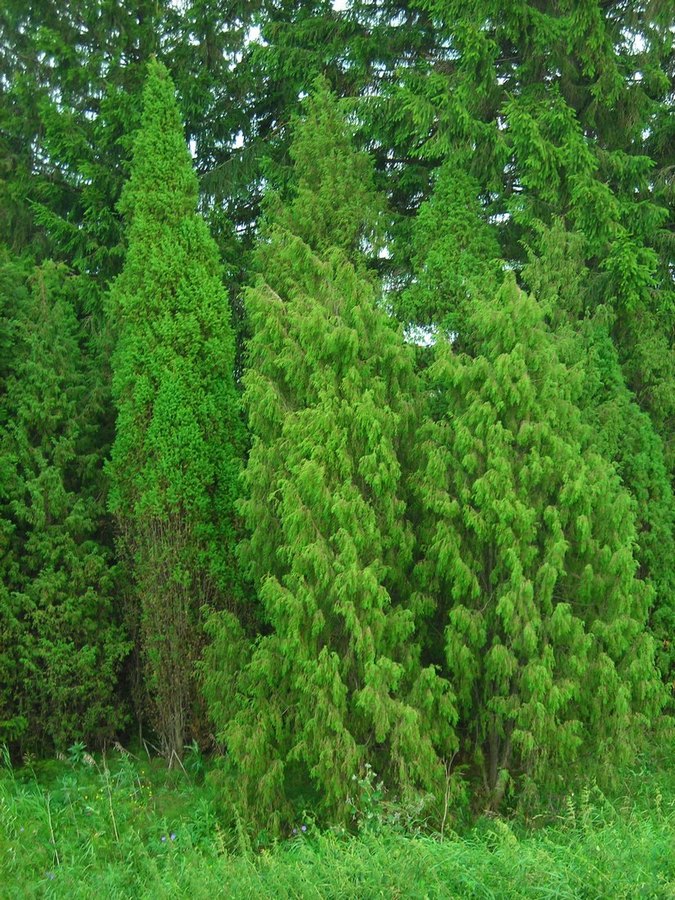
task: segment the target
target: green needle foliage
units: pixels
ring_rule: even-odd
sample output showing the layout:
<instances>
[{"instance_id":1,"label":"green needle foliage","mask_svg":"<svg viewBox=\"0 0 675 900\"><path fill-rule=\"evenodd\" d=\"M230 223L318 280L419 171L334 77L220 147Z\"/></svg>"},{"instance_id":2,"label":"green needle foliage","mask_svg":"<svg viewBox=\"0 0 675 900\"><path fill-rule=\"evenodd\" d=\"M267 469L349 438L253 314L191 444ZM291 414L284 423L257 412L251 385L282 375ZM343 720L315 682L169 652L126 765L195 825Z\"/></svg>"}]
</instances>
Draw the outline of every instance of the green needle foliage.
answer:
<instances>
[{"instance_id":1,"label":"green needle foliage","mask_svg":"<svg viewBox=\"0 0 675 900\"><path fill-rule=\"evenodd\" d=\"M17 597L11 590L11 585L16 582L18 561L12 552L11 538L14 530L8 507L14 466L12 460L3 454L0 458L0 584L0 738L3 742L12 741L27 729L27 721L19 711L21 684L20 624ZM5 248L0 248L0 434L4 434L11 415L7 400L9 379L12 373L12 360L17 311L25 305L27 292L26 282L28 266L24 261L12 257Z\"/></svg>"},{"instance_id":2,"label":"green needle foliage","mask_svg":"<svg viewBox=\"0 0 675 900\"><path fill-rule=\"evenodd\" d=\"M26 747L63 749L73 740L96 740L110 735L125 722L124 708L115 695L120 665L129 648L116 621L114 602L114 574L107 549L100 541L105 532L105 508L101 501L101 475L91 423L87 415L87 397L92 373L82 349L83 337L74 312L71 278L63 268L46 262L32 274L29 291L20 284L12 305L13 336L2 403L4 420L0 424L0 517L2 540L2 645L0 665L3 671L2 706L10 706L1 713L3 738L17 739Z\"/></svg>"},{"instance_id":3,"label":"green needle foliage","mask_svg":"<svg viewBox=\"0 0 675 900\"><path fill-rule=\"evenodd\" d=\"M675 412L675 306L672 283L672 235L668 229L667 155L659 144L668 134L664 110L672 111L672 3L630 3L595 0L519 0L510 4L494 0L423 0L419 3L436 25L436 47L404 71L387 110L398 125L397 144L415 147L418 156L434 161L466 156L493 213L501 215L502 257L519 265L523 258L522 237L531 240L537 224L561 215L583 238L583 253L594 271L593 301L611 306L617 314L611 331L626 378L641 406L649 412L668 448L672 447ZM400 168L392 167L392 184L405 182Z\"/></svg>"},{"instance_id":4,"label":"green needle foliage","mask_svg":"<svg viewBox=\"0 0 675 900\"><path fill-rule=\"evenodd\" d=\"M117 325L118 340L113 359L113 389L118 415L110 469L112 484L110 506L118 521L123 547L133 568L132 608L138 612L147 691L152 699L151 713L163 747L170 760L181 756L187 732L194 727L195 665L203 640L202 606L236 606L238 590L234 559L234 501L236 496L241 438L239 402L234 383L234 343L230 311L216 246L197 211L197 180L185 142L173 84L164 65L152 61L144 93L142 126L136 139L131 177L122 195L122 209L129 219L128 250L122 274L115 282L110 299L110 316Z\"/></svg>"},{"instance_id":5,"label":"green needle foliage","mask_svg":"<svg viewBox=\"0 0 675 900\"><path fill-rule=\"evenodd\" d=\"M641 577L650 580L655 592L651 619L658 646L657 659L664 679L675 691L675 649L672 638L675 633L675 537L675 503L666 465L664 446L649 416L641 410L632 392L627 388L611 333L614 313L605 306L598 307L592 316L580 317L588 301L590 273L581 253L582 238L577 234L567 232L558 220L551 228L541 227L536 254L533 250L523 275L540 302L555 332L560 360L577 373L575 398L584 420L591 428L591 439L596 450L614 464L623 484L633 497L637 531L635 554Z\"/></svg>"},{"instance_id":6,"label":"green needle foliage","mask_svg":"<svg viewBox=\"0 0 675 900\"><path fill-rule=\"evenodd\" d=\"M494 228L485 221L478 198L480 187L476 179L469 174L459 156L438 168L432 195L420 208L412 230L412 268L416 280L403 294L397 312L405 321L453 333L464 347L470 346L470 336L466 333L471 303L475 297L495 292L500 283L502 264L500 248Z\"/></svg>"},{"instance_id":7,"label":"green needle foliage","mask_svg":"<svg viewBox=\"0 0 675 900\"><path fill-rule=\"evenodd\" d=\"M253 120L245 98L250 89L235 67L255 4L227 8L213 0L186 0L178 5L170 0L137 0L132 11L125 0L86 0L75 5L60 4L55 0L27 4L20 0L5 0L0 9L0 159L0 203L5 214L0 222L0 238L17 250L30 243L32 252L48 250L74 268L97 276L99 290L91 290L91 307L99 307L106 280L118 273L123 259L123 223L115 208L128 173L132 147L130 137L140 123L140 95L148 56L155 51L175 75L189 136L196 141L197 167L201 173L215 168L229 201L232 191L231 137ZM223 163L229 162L227 178L222 178ZM213 199L223 200L223 190Z\"/></svg>"},{"instance_id":8,"label":"green needle foliage","mask_svg":"<svg viewBox=\"0 0 675 900\"><path fill-rule=\"evenodd\" d=\"M653 662L654 642L645 629L652 592L638 577L633 551L636 535L631 501L612 469L591 447L579 411L572 401L570 373L557 359L555 340L544 324L541 309L509 277L496 298L473 303L469 324L479 342L475 358L455 353L447 342L440 343L430 377L432 390L442 397L443 412L427 431L421 491L428 515L425 558L418 571L446 623L446 666L457 695L463 756L482 768L485 787L493 805L498 806L512 778L531 789L564 787L577 763L587 771L595 759L605 773L627 758L660 707L661 693Z\"/></svg>"},{"instance_id":9,"label":"green needle foliage","mask_svg":"<svg viewBox=\"0 0 675 900\"><path fill-rule=\"evenodd\" d=\"M139 0L132 9L126 0L3 0L0 4L0 734L12 756L126 739L145 729L172 765L185 747L222 753L212 777L225 782L243 845L248 828L267 827L278 836L301 809L332 825L370 817L386 789L388 809L423 809L446 830L469 803L550 805L584 768L608 776L636 749L639 729L672 727L660 704L675 700L675 428L674 153L672 0L302 0ZM53 833L44 852L62 854Z\"/></svg>"},{"instance_id":10,"label":"green needle foliage","mask_svg":"<svg viewBox=\"0 0 675 900\"><path fill-rule=\"evenodd\" d=\"M345 820L357 777L371 764L395 792L437 785L441 770L438 756L454 750L452 696L432 668L421 668L416 626L422 611L411 604L410 577L414 539L406 514L407 484L401 467L417 425L418 391L411 352L395 325L378 305L376 291L357 253L360 235L372 228L374 195L366 158L349 147L347 128L331 95L320 86L307 106L307 117L296 126L292 150L297 188L281 211L273 200L257 262L262 275L246 297L253 330L244 398L254 439L246 471L246 498L242 511L251 536L243 550L259 594L267 633L256 642L250 663L241 675L242 709L223 731L250 814L274 828L290 811L289 802L296 780L315 789L320 814Z\"/></svg>"}]
</instances>

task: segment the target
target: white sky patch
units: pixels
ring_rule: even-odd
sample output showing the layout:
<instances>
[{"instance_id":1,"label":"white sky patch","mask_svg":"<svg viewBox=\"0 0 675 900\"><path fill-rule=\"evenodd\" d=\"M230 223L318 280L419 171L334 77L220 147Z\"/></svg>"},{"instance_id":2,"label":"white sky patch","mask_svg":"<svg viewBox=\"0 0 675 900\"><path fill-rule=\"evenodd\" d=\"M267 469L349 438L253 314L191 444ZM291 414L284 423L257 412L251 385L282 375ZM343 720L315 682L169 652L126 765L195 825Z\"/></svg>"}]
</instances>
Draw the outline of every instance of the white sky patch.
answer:
<instances>
[{"instance_id":1,"label":"white sky patch","mask_svg":"<svg viewBox=\"0 0 675 900\"><path fill-rule=\"evenodd\" d=\"M345 11L348 7L348 0L333 0L332 5L334 11L340 12Z\"/></svg>"},{"instance_id":2,"label":"white sky patch","mask_svg":"<svg viewBox=\"0 0 675 900\"><path fill-rule=\"evenodd\" d=\"M438 342L439 329L435 326L429 326L409 325L405 328L404 337L407 342L418 346L427 347L434 345Z\"/></svg>"},{"instance_id":3,"label":"white sky patch","mask_svg":"<svg viewBox=\"0 0 675 900\"><path fill-rule=\"evenodd\" d=\"M631 52L636 53L642 53L646 48L646 42L644 37L641 33L632 32L628 29L624 29L623 34L626 45Z\"/></svg>"},{"instance_id":4,"label":"white sky patch","mask_svg":"<svg viewBox=\"0 0 675 900\"><path fill-rule=\"evenodd\" d=\"M261 30L259 26L255 25L250 27L245 37L245 43L247 44L256 42L260 42L261 34Z\"/></svg>"},{"instance_id":5,"label":"white sky patch","mask_svg":"<svg viewBox=\"0 0 675 900\"><path fill-rule=\"evenodd\" d=\"M511 214L508 212L500 212L488 216L488 221L492 224L498 225L506 222L511 219Z\"/></svg>"}]
</instances>

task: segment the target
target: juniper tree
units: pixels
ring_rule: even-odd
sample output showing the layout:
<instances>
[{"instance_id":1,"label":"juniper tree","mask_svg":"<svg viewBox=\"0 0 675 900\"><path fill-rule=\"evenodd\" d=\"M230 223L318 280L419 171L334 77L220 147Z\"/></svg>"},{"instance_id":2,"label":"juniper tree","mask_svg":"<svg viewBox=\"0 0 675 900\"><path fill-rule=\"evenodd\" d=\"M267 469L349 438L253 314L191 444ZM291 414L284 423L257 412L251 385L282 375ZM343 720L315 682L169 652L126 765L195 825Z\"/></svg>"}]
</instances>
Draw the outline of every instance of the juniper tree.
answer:
<instances>
[{"instance_id":1,"label":"juniper tree","mask_svg":"<svg viewBox=\"0 0 675 900\"><path fill-rule=\"evenodd\" d=\"M466 760L480 764L491 803L498 805L511 778L530 788L559 787L568 782L574 765L599 760L605 772L617 762L629 758L642 730L658 710L661 696L653 661L654 643L645 626L652 593L638 577L634 555L635 529L632 503L610 465L589 446L589 437L572 399L569 372L557 359L555 342L543 322L541 309L509 279L495 298L473 303L469 324L480 343L474 357L454 353L449 344L440 343L430 374L432 389L444 399L444 414L428 427L425 445L426 470L419 489L429 517L425 540L426 557L417 571L446 621L446 672L457 693L462 752Z\"/></svg>"},{"instance_id":2,"label":"juniper tree","mask_svg":"<svg viewBox=\"0 0 675 900\"><path fill-rule=\"evenodd\" d=\"M294 135L295 191L282 206L272 202L257 260L261 276L245 298L253 328L245 386L245 402L253 438L245 476L246 498L242 508L250 536L242 551L258 590L266 628L240 678L241 709L222 731L252 815L277 822L288 812L293 783L298 777L315 788L321 814L344 819L353 780L369 763L398 792L437 784L441 757L454 749L452 696L431 668L422 669L416 630L423 611L411 603L410 576L414 539L406 514L406 490L401 457L414 438L418 397L410 350L378 302L377 291L358 256L359 238L372 222L372 182L366 159L348 147L346 126L331 95L319 87Z\"/></svg>"},{"instance_id":3,"label":"juniper tree","mask_svg":"<svg viewBox=\"0 0 675 900\"><path fill-rule=\"evenodd\" d=\"M566 232L561 222L556 221L551 228L542 227L522 275L537 298L554 331L559 358L576 374L575 399L584 421L589 425L594 448L614 464L623 484L634 499L637 535L635 554L641 577L649 580L655 591L651 620L658 647L657 659L665 680L672 683L675 676L672 636L675 631L675 572L672 561L675 556L675 504L664 455L664 447L649 416L639 408L634 395L627 388L611 333L614 314L607 306L597 307L592 315L580 316L588 304L589 281L593 277L583 260L581 235Z\"/></svg>"},{"instance_id":4,"label":"juniper tree","mask_svg":"<svg viewBox=\"0 0 675 900\"><path fill-rule=\"evenodd\" d=\"M24 746L65 748L73 739L96 740L111 735L126 719L116 694L120 665L128 649L113 603L114 575L107 549L100 539L105 510L101 502L101 470L87 412L86 396L90 386L91 374L73 304L71 279L64 269L46 262L33 274L31 288L12 307L13 331L0 437L3 489L0 496L0 516L5 521L3 556L3 621L11 627L14 662L5 687L12 694L10 720L24 722L26 730L21 737Z\"/></svg>"},{"instance_id":5,"label":"juniper tree","mask_svg":"<svg viewBox=\"0 0 675 900\"><path fill-rule=\"evenodd\" d=\"M500 248L494 228L485 221L479 200L479 183L467 172L465 164L459 155L437 169L432 195L421 206L412 228L411 257L414 282L403 292L396 312L405 322L434 327L452 335L465 347L470 346L470 337L466 332L472 299L494 291L499 287L502 264Z\"/></svg>"},{"instance_id":6,"label":"juniper tree","mask_svg":"<svg viewBox=\"0 0 675 900\"><path fill-rule=\"evenodd\" d=\"M21 669L20 630L17 599L11 592L10 586L16 583L16 561L10 546L14 526L9 516L10 485L12 478L12 461L3 455L0 459L0 741L11 742L24 732L28 723L19 710L19 697L22 682ZM0 435L4 433L11 416L7 395L8 383L12 370L12 360L18 309L26 303L26 281L28 265L24 260L14 258L4 247L0 247Z\"/></svg>"},{"instance_id":7,"label":"juniper tree","mask_svg":"<svg viewBox=\"0 0 675 900\"><path fill-rule=\"evenodd\" d=\"M143 122L135 142L131 177L122 195L122 209L128 219L128 249L122 273L113 286L109 310L119 335L113 359L113 389L118 415L110 469L112 481L110 505L118 521L123 547L133 566L132 603L140 618L141 648L154 721L169 761L181 756L195 701L195 662L203 641L202 606L236 605L237 583L233 553L234 535L233 503L236 496L241 432L239 403L233 377L234 343L229 305L216 246L197 211L197 180L185 141L171 78L162 63L152 61L143 96Z\"/></svg>"}]
</instances>

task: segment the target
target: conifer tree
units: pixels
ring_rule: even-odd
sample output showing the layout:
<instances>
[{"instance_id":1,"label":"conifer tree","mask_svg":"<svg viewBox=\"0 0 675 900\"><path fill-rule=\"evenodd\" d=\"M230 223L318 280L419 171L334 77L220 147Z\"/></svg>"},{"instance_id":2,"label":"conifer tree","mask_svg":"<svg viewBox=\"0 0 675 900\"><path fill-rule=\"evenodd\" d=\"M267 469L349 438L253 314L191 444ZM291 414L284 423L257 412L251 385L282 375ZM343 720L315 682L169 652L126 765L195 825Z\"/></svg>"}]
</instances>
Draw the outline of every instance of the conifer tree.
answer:
<instances>
[{"instance_id":1,"label":"conifer tree","mask_svg":"<svg viewBox=\"0 0 675 900\"><path fill-rule=\"evenodd\" d=\"M123 0L87 0L74 6L49 0L36 4L5 0L0 9L0 155L4 160L0 177L0 204L7 213L0 222L0 238L19 251L30 242L32 249L66 261L73 269L101 277L91 292L90 305L99 306L106 280L119 272L123 248L123 226L115 207L128 172L131 153L130 136L140 123L140 92L149 55L156 51L174 74L201 174L230 157L232 137L251 120L243 94L251 89L242 85L238 102L233 100L243 79L233 73L235 53L240 52L255 3L234 11L212 0L187 0L179 5L168 0L137 0L132 11ZM232 178L220 180L219 200L232 189Z\"/></svg>"},{"instance_id":2,"label":"conifer tree","mask_svg":"<svg viewBox=\"0 0 675 900\"><path fill-rule=\"evenodd\" d=\"M498 805L511 778L533 789L566 785L575 763L599 760L605 772L616 762L629 757L643 729L658 710L662 694L653 664L654 644L645 627L652 592L637 576L633 550L635 531L632 504L611 467L589 445L588 435L572 397L568 370L558 361L555 344L536 302L518 289L511 275L496 298L473 303L470 325L479 341L475 357L454 353L449 343L440 344L430 374L432 388L445 404L444 414L428 427L425 448L426 470L420 481L422 498L429 517L425 540L426 557L417 572L446 618L446 671L457 693L462 751L467 760L480 763L491 802Z\"/></svg>"},{"instance_id":3,"label":"conifer tree","mask_svg":"<svg viewBox=\"0 0 675 900\"><path fill-rule=\"evenodd\" d=\"M594 272L592 302L610 305L616 312L612 333L628 385L655 422L672 461L673 423L675 419L675 307L672 290L672 240L668 230L666 164L655 179L651 149L664 158L657 142L663 139L671 98L667 67L672 47L672 8L667 2L629 4L594 0L527 0L517 3L452 0L421 0L436 27L436 44L419 64L403 70L385 110L396 125L395 147L412 146L419 157L433 161L464 154L493 215L499 215L502 256L518 266L523 260L522 238L531 241L536 224L561 215L584 238L583 253ZM392 167L393 190L405 181L405 169ZM407 259L407 248L397 244L397 252Z\"/></svg>"},{"instance_id":4,"label":"conifer tree","mask_svg":"<svg viewBox=\"0 0 675 900\"><path fill-rule=\"evenodd\" d=\"M414 281L401 297L396 313L405 321L438 328L454 335L463 347L470 347L470 336L466 333L471 302L474 298L495 292L499 285L502 265L500 248L495 231L484 219L479 200L480 184L467 171L462 159L458 156L437 169L432 196L421 206L412 228L412 249L411 258Z\"/></svg>"},{"instance_id":5,"label":"conifer tree","mask_svg":"<svg viewBox=\"0 0 675 900\"><path fill-rule=\"evenodd\" d=\"M625 382L614 343L611 339L612 310L606 306L597 307L592 315L580 316L588 304L590 273L583 260L581 235L567 232L559 220L550 229L542 226L523 276L540 303L554 331L559 358L576 374L574 398L590 431L594 448L615 466L625 488L631 493L635 506L637 541L635 553L642 577L649 580L655 591L651 620L657 643L657 660L664 679L675 691L675 648L672 641L675 628L675 502L667 469L663 444L649 416L641 410Z\"/></svg>"},{"instance_id":6,"label":"conifer tree","mask_svg":"<svg viewBox=\"0 0 675 900\"><path fill-rule=\"evenodd\" d=\"M6 669L8 652L14 660L3 689L11 694L9 723L24 725L23 745L64 749L72 740L95 740L112 734L124 721L124 709L115 695L120 664L128 649L113 605L114 577L108 553L99 536L105 512L101 502L101 469L85 410L91 375L73 305L71 279L63 268L46 262L33 274L31 289L17 296L11 310L13 329L0 430L0 455L2 459L0 518L4 521L2 628L10 632L12 644L3 644L2 665Z\"/></svg>"},{"instance_id":7,"label":"conifer tree","mask_svg":"<svg viewBox=\"0 0 675 900\"><path fill-rule=\"evenodd\" d=\"M406 514L407 485L401 468L406 446L412 444L417 417L417 388L410 349L378 303L376 289L357 254L364 231L372 230L373 189L368 160L349 147L346 126L331 95L319 85L294 133L295 190L283 206L272 200L258 259L260 279L246 296L253 329L244 397L253 437L246 473L243 513L251 535L243 550L260 597L265 630L239 680L241 711L222 729L252 815L269 823L272 809L277 824L286 813L296 778L315 787L321 814L345 819L355 777L370 763L390 787L400 791L436 785L440 770L439 757L453 752L453 699L432 668L422 669L416 631L422 612L411 601L410 576L414 539Z\"/></svg>"},{"instance_id":8,"label":"conifer tree","mask_svg":"<svg viewBox=\"0 0 675 900\"><path fill-rule=\"evenodd\" d=\"M109 311L119 336L113 359L113 391L118 413L110 470L112 481L110 505L118 521L123 545L133 567L132 604L139 614L142 650L153 719L169 761L181 756L195 701L195 664L202 642L201 607L236 604L233 506L237 490L241 429L238 397L234 383L234 342L229 308L216 246L197 211L197 181L186 144L171 78L162 63L152 61L143 97L143 122L135 142L132 173L122 197L122 209L129 219L127 252L123 272L114 283Z\"/></svg>"},{"instance_id":9,"label":"conifer tree","mask_svg":"<svg viewBox=\"0 0 675 900\"><path fill-rule=\"evenodd\" d=\"M19 713L19 696L22 682L21 671L20 629L16 596L11 593L11 585L16 583L16 560L11 551L11 539L14 527L9 515L10 484L12 479L12 460L0 454L0 742L11 742L25 732L28 721ZM7 394L11 371L18 309L26 303L26 263L10 254L4 247L0 247L0 435L4 434L11 417Z\"/></svg>"}]
</instances>

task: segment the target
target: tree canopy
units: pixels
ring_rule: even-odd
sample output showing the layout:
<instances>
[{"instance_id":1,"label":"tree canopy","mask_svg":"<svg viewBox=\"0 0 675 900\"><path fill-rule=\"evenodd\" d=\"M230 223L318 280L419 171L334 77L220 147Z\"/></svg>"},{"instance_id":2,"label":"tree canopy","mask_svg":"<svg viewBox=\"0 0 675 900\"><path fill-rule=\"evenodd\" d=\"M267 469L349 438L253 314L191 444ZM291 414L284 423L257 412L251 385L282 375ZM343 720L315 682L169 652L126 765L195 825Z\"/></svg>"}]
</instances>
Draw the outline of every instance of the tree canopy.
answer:
<instances>
[{"instance_id":1,"label":"tree canopy","mask_svg":"<svg viewBox=\"0 0 675 900\"><path fill-rule=\"evenodd\" d=\"M602 783L670 721L675 699L674 401L672 3L587 0L377 0L218 3L213 0L86 0L64 5L7 0L0 10L0 735L12 756L137 739L180 766L186 749L215 756L212 787L244 825L281 835L300 810L311 807L322 822L349 826L357 804L384 789L444 826L462 804L493 811L551 802L584 775Z\"/></svg>"}]
</instances>

